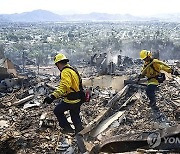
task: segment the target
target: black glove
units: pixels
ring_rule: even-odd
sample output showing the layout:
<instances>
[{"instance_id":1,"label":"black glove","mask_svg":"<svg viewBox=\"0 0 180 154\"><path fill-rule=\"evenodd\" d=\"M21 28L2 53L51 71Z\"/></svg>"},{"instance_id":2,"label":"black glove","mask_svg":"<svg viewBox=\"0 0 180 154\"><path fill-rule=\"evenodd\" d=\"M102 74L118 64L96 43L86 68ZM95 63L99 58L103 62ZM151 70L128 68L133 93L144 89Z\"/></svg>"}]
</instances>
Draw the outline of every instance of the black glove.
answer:
<instances>
[{"instance_id":1,"label":"black glove","mask_svg":"<svg viewBox=\"0 0 180 154\"><path fill-rule=\"evenodd\" d=\"M174 70L173 69L171 74L173 75L177 75L175 76L180 75L178 71Z\"/></svg>"},{"instance_id":2,"label":"black glove","mask_svg":"<svg viewBox=\"0 0 180 154\"><path fill-rule=\"evenodd\" d=\"M143 78L144 78L144 75L140 74L139 76L138 74L138 79Z\"/></svg>"},{"instance_id":3,"label":"black glove","mask_svg":"<svg viewBox=\"0 0 180 154\"><path fill-rule=\"evenodd\" d=\"M141 74L139 75L138 76L136 83L140 82L138 81L141 81L139 80L145 76Z\"/></svg>"},{"instance_id":4,"label":"black glove","mask_svg":"<svg viewBox=\"0 0 180 154\"><path fill-rule=\"evenodd\" d=\"M45 103L49 104L53 102L56 98L54 95L50 95L48 96L44 99L43 103Z\"/></svg>"}]
</instances>

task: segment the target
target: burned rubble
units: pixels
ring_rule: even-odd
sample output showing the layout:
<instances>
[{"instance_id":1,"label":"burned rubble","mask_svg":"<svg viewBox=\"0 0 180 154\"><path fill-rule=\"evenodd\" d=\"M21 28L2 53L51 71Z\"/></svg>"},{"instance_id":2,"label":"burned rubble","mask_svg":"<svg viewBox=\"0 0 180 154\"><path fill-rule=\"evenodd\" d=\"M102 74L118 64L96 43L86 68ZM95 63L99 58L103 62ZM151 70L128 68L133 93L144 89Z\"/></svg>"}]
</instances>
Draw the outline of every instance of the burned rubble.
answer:
<instances>
[{"instance_id":1,"label":"burned rubble","mask_svg":"<svg viewBox=\"0 0 180 154\"><path fill-rule=\"evenodd\" d=\"M78 138L79 136L70 135L61 133L55 116L53 113L53 109L59 100L54 101L52 104L48 105L42 103L45 96L55 89L59 82L59 78L57 73L53 71L53 67L45 67L40 70L40 74L35 73L31 75L31 73L25 76L21 77L17 75L15 78L6 78L0 81L5 87L1 86L0 93L0 153L65 153L71 154L76 153L83 153L87 152L93 153L106 152L102 147L108 140L111 145L111 138L117 136L122 141L133 140L135 141L141 139L149 133L157 130L161 130L165 128L178 126L179 122L180 102L180 82L179 77L171 76L167 76L167 80L159 86L159 91L157 94L157 104L167 119L163 123L154 118L151 110L148 106L148 101L145 92L145 83L138 85L130 82L132 81L140 71L141 63L137 60L130 59L125 57L119 67L116 67L115 72L110 75L100 75L97 67L91 66L86 66L87 70L83 69L85 66L77 66L83 77L83 83L85 88L91 88L92 96L90 102L85 102L81 107L81 111L80 115L82 119L84 128L79 134L82 138ZM65 113L69 121L72 123L68 112ZM50 69L52 73L47 73ZM109 64L104 66L108 68ZM176 68L179 69L177 64Z\"/></svg>"}]
</instances>

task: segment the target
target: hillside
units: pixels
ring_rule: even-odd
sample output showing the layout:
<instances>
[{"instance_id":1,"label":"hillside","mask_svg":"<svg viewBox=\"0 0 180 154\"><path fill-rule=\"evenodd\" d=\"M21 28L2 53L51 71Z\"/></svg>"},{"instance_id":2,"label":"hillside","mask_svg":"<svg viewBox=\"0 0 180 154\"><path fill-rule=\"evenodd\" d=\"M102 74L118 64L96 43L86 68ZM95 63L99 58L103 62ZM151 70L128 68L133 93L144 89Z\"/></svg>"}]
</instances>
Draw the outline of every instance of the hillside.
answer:
<instances>
[{"instance_id":1,"label":"hillside","mask_svg":"<svg viewBox=\"0 0 180 154\"><path fill-rule=\"evenodd\" d=\"M57 21L62 21L64 20L63 17L60 16L49 11L43 10L37 10L30 12L26 12L18 14L10 14L8 15L4 14L3 17L8 20L14 22L45 22L48 21L46 22L50 21L48 22Z\"/></svg>"},{"instance_id":2,"label":"hillside","mask_svg":"<svg viewBox=\"0 0 180 154\"><path fill-rule=\"evenodd\" d=\"M175 22L179 22L180 16L180 14L167 14L155 15L151 17L145 17L133 16L129 14L116 14L98 13L94 12L94 13L87 14L83 14L63 15L59 15L49 11L43 10L35 10L31 12L26 12L18 14L0 14L0 22L53 22L72 21L162 21Z\"/></svg>"}]
</instances>

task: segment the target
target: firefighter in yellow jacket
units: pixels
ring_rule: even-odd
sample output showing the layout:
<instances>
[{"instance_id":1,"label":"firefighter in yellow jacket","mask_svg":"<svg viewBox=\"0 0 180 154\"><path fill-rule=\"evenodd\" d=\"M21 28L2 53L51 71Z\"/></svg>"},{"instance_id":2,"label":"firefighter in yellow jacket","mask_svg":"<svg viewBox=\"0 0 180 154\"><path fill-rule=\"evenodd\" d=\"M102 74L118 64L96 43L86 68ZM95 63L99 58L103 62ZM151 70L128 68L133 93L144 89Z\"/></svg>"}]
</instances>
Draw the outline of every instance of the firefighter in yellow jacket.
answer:
<instances>
[{"instance_id":1,"label":"firefighter in yellow jacket","mask_svg":"<svg viewBox=\"0 0 180 154\"><path fill-rule=\"evenodd\" d=\"M150 51L144 50L143 49L140 53L140 57L144 62L144 66L140 76L138 77L140 78L146 76L148 81L148 85L146 91L147 97L148 97L150 101L149 105L155 113L157 113L159 112L159 108L156 106L156 102L155 91L157 90L157 86L165 80L165 74L160 72L160 70L163 70L169 73L171 73L175 75L179 74L177 73L179 72L175 71L168 66L168 65L157 59L153 59Z\"/></svg>"},{"instance_id":2,"label":"firefighter in yellow jacket","mask_svg":"<svg viewBox=\"0 0 180 154\"><path fill-rule=\"evenodd\" d=\"M77 71L74 69L68 64L69 60L69 59L66 58L66 56L60 53L55 56L54 61L55 65L57 66L61 73L60 76L61 79L58 87L53 93L44 99L44 103L50 103L57 99L61 97L63 97L63 100L55 107L54 112L58 120L60 126L63 130L64 132L68 132L73 133L74 131L67 120L67 119L64 114L65 111L69 110L70 112L71 119L75 127L75 133L77 133L83 129L82 124L79 113L80 113L81 100L79 97L79 95L77 95L80 90L80 86L82 86L82 82L80 81L80 77Z\"/></svg>"}]
</instances>

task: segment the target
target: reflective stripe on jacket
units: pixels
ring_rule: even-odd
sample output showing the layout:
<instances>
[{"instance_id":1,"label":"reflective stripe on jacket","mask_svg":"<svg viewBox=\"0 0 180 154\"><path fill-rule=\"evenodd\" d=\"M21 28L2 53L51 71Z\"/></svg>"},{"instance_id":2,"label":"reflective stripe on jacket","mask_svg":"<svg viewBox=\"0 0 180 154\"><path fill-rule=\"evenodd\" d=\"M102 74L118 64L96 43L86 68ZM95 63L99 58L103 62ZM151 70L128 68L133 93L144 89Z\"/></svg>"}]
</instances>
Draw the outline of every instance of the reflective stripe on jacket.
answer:
<instances>
[{"instance_id":1,"label":"reflective stripe on jacket","mask_svg":"<svg viewBox=\"0 0 180 154\"><path fill-rule=\"evenodd\" d=\"M148 79L149 77L148 84L148 85L152 84L157 85L160 83L155 79L156 76L160 74L160 70L163 70L169 73L173 72L172 71L171 67L161 61L157 59L153 59L153 60L149 62L145 62L142 72L142 75L145 75Z\"/></svg>"},{"instance_id":2,"label":"reflective stripe on jacket","mask_svg":"<svg viewBox=\"0 0 180 154\"><path fill-rule=\"evenodd\" d=\"M62 97L64 96L64 100L63 101L67 103L76 103L80 102L80 99L72 100L68 100L65 96L70 93L75 91L72 90L79 91L79 78L76 72L69 68L65 68L61 73L61 78L60 83L58 87L52 94L57 98ZM68 63L67 65L64 65L70 67L71 67Z\"/></svg>"}]
</instances>

